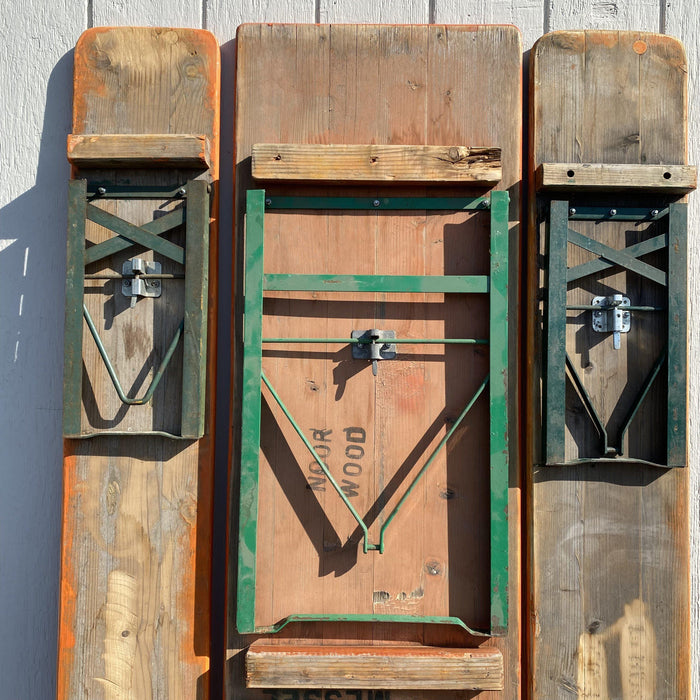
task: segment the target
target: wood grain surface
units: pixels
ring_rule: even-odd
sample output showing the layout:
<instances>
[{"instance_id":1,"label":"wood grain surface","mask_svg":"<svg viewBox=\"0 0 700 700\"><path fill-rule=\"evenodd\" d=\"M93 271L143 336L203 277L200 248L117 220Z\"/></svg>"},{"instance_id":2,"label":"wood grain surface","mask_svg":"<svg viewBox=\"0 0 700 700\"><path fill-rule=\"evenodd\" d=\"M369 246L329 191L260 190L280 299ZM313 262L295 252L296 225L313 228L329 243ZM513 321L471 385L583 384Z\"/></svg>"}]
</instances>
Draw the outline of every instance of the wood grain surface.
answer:
<instances>
[{"instance_id":1,"label":"wood grain surface","mask_svg":"<svg viewBox=\"0 0 700 700\"><path fill-rule=\"evenodd\" d=\"M520 38L514 27L245 25L239 29L236 104L236 216L239 254L243 243L245 191L252 186L250 157L255 143L425 145L461 143L501 148L503 156L502 188L511 193L511 250L518 251L520 159ZM457 615L476 628L487 625L489 549L488 410L479 404L387 530L386 552L363 554L356 522L322 475L270 396L264 391L257 549L256 624L270 625L293 613ZM488 371L487 356L472 347L403 346L398 360L380 362L376 379L369 364L352 360L348 346L272 346L263 351L263 369L310 439L325 454L332 473L345 480L354 507L368 519L373 540L388 513ZM488 222L478 215L461 213L269 212L265 218L265 272L348 274L477 274L488 266ZM378 327L395 330L400 337L482 337L489 332L485 298L417 294L379 295L268 292L264 303L264 337L348 337L351 331ZM494 645L503 652L506 693L482 693L483 698L519 696L519 486L515 452L510 463L510 621L508 637L485 642L455 629L420 624L310 623L293 625L267 639L269 644L340 644L462 646ZM229 697L260 697L260 691L245 688L243 655L252 638L240 638L235 631L236 559L230 556L227 691ZM288 186L268 187L270 194L323 194L377 197L381 190L376 187ZM391 191L401 196L481 194L485 189L404 186ZM231 504L237 504L238 464L233 457ZM517 290L517 264L511 264L511 291ZM229 542L237 543L235 511ZM391 691L393 697L408 697L403 690ZM512 351L518 334L513 324Z\"/></svg>"},{"instance_id":2,"label":"wood grain surface","mask_svg":"<svg viewBox=\"0 0 700 700\"><path fill-rule=\"evenodd\" d=\"M213 447L212 425L214 354L208 356L207 429L200 441L178 441L159 436L103 435L86 440L65 440L62 574L58 695L61 700L83 697L110 700L199 699L209 697L211 522ZM180 185L193 178L203 178L216 187L218 176L219 49L212 35L204 31L137 28L102 28L85 31L75 49L73 135L115 134L203 134L211 144L211 168L173 170L76 168L73 177L119 184ZM184 296L182 280L165 280L160 299L140 299L133 309L113 280L86 280L85 300L124 386L134 393L147 387L182 317ZM178 350L150 405L127 408L118 399L87 329L83 334L83 431L179 430L182 351ZM172 200L105 200L103 207L139 226L178 205ZM215 347L217 226L210 229L209 348ZM136 254L133 248L88 266L88 273L120 273L122 262ZM85 236L93 244L115 235L95 224L89 224ZM184 231L175 230L169 239L184 245ZM163 260L163 272L182 272L178 267ZM154 259L154 252L138 249L143 258ZM216 192L211 212L216 212Z\"/></svg>"},{"instance_id":3,"label":"wood grain surface","mask_svg":"<svg viewBox=\"0 0 700 700\"><path fill-rule=\"evenodd\" d=\"M542 387L545 355L544 316L547 197L536 195L531 191L528 296L533 313L528 316L529 355L527 449L528 499L530 684L533 698L689 698L688 549L687 468L661 469L640 464L585 463L597 450L586 417L569 385L566 403L566 459L584 459L584 464L545 468L542 441L544 414ZM663 164L682 166L686 161L687 92L685 55L679 42L667 36L636 32L598 31L561 31L544 36L532 50L530 93L531 176L541 163ZM615 437L639 386L664 347L666 331L665 313L638 315L616 351L611 337L592 332L589 312L568 311L565 347L609 433ZM633 458L664 462L665 449L666 396L663 380L652 388L630 429L624 453ZM569 287L566 304L590 304L593 294L624 293L636 304L663 306L665 291L632 273L613 268L600 277L583 279ZM661 225L575 221L569 227L613 248L622 248L655 235ZM645 192L636 200L628 193L616 192L597 201L602 204L651 206L653 196ZM594 257L569 244L568 267ZM644 259L663 269L665 258L652 255Z\"/></svg>"},{"instance_id":4,"label":"wood grain surface","mask_svg":"<svg viewBox=\"0 0 700 700\"><path fill-rule=\"evenodd\" d=\"M436 146L414 145L360 145L254 144L252 154L252 175L258 180L316 181L415 182L433 183L440 182L478 183L482 185L496 185L502 178L499 148L474 147L451 145Z\"/></svg>"},{"instance_id":5,"label":"wood grain surface","mask_svg":"<svg viewBox=\"0 0 700 700\"><path fill-rule=\"evenodd\" d=\"M432 689L449 690L472 689L503 690L503 662L501 653L493 647L469 649L405 646L315 646L303 645L293 646L267 645L257 642L252 644L246 656L247 685L252 688L295 688L344 689L350 682L355 688L372 690L379 686L388 689Z\"/></svg>"}]
</instances>

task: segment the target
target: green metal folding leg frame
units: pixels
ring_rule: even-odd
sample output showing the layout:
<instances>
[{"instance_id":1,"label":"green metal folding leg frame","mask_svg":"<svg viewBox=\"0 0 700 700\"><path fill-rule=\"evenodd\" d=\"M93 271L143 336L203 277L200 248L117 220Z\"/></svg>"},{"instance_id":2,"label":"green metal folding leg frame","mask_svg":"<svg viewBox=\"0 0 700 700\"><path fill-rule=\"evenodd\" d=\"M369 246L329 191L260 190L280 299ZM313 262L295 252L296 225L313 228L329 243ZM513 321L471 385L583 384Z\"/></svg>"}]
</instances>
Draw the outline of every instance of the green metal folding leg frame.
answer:
<instances>
[{"instance_id":1,"label":"green metal folding leg frame","mask_svg":"<svg viewBox=\"0 0 700 700\"><path fill-rule=\"evenodd\" d=\"M247 196L245 273L245 299L239 538L237 625L239 633L275 633L292 621L407 622L457 625L474 635L493 636L506 634L507 625L508 547L508 429L507 420L508 320L508 192L494 191L487 197L457 198L434 198L266 197L265 190L249 190ZM425 463L383 525L378 543L370 543L367 527L300 428L262 370L262 347L265 342L344 344L373 342L365 339L335 338L262 338L263 294L264 290L355 292L419 292L489 294L489 339L392 339L390 343L489 344L489 372L454 424ZM364 533L363 551L384 551L384 532L415 486L488 385L490 406L490 622L490 630L475 631L457 617L422 617L406 615L291 615L271 626L255 626L256 555L261 405L261 391L264 383L321 469ZM286 210L314 209L367 210L464 210L490 212L490 274L482 276L317 275L265 274L263 268L265 209Z\"/></svg>"},{"instance_id":2,"label":"green metal folding leg frame","mask_svg":"<svg viewBox=\"0 0 700 700\"><path fill-rule=\"evenodd\" d=\"M204 433L205 368L207 327L208 251L209 213L209 184L202 180L191 180L186 185L171 188L105 185L78 179L69 182L64 383L64 437L85 438L101 434L156 435L179 439L199 439ZM85 279L121 280L122 275L115 273L85 275L85 267L136 245L143 246L183 266L185 273L178 275L147 275L143 277L167 279L183 277L185 286L185 302L184 317L173 337L147 391L141 398L127 398L85 303L83 303ZM141 405L150 401L182 337L183 343L182 404L180 435L160 431L81 431L83 319L86 322L120 400L127 405ZM143 226L136 226L96 206L91 202L104 199L172 199L182 201L184 205ZM116 236L93 246L85 247L85 220L92 221L114 232ZM160 235L183 224L186 229L186 244L184 249Z\"/></svg>"},{"instance_id":3,"label":"green metal folding leg frame","mask_svg":"<svg viewBox=\"0 0 700 700\"><path fill-rule=\"evenodd\" d=\"M547 357L545 381L545 456L547 465L559 465L580 462L608 461L641 463L646 460L622 458L625 434L663 366L667 367L667 436L666 463L651 465L665 467L686 466L686 281L687 205L681 202L647 207L572 206L566 200L551 200L549 212L547 317ZM642 384L622 426L615 445L610 445L604 425L593 404L566 351L566 310L593 310L592 306L566 306L567 285L583 278L602 273L615 266L621 267L666 288L668 318L667 345ZM566 368L600 438L599 455L567 461L564 453L565 435ZM597 221L666 222L667 230L643 242L618 250L605 245L569 228L569 220ZM567 251L569 242L599 257L572 268L567 268ZM668 261L666 272L639 259L644 255L663 249L667 249ZM662 308L626 306L624 310L634 313L659 312Z\"/></svg>"}]
</instances>

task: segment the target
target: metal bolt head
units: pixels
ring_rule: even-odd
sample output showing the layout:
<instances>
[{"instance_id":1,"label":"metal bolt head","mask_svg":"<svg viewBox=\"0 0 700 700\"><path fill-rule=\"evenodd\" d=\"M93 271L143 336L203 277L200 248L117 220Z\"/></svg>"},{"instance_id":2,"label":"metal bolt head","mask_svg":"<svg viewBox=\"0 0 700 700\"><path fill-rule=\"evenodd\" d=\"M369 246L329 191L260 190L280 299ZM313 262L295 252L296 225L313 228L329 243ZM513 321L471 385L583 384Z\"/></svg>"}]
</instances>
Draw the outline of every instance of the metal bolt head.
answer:
<instances>
[{"instance_id":1,"label":"metal bolt head","mask_svg":"<svg viewBox=\"0 0 700 700\"><path fill-rule=\"evenodd\" d=\"M151 283L154 288L158 288L160 285L160 281L158 280L152 280Z\"/></svg>"},{"instance_id":2,"label":"metal bolt head","mask_svg":"<svg viewBox=\"0 0 700 700\"><path fill-rule=\"evenodd\" d=\"M123 282L125 286L131 286L131 280L127 279L126 278Z\"/></svg>"},{"instance_id":3,"label":"metal bolt head","mask_svg":"<svg viewBox=\"0 0 700 700\"><path fill-rule=\"evenodd\" d=\"M614 209L610 209L609 214L611 216L615 216L617 214L617 210L613 208Z\"/></svg>"},{"instance_id":4,"label":"metal bolt head","mask_svg":"<svg viewBox=\"0 0 700 700\"><path fill-rule=\"evenodd\" d=\"M182 197L184 197L186 194L186 189L183 187L179 189L178 190L177 194Z\"/></svg>"},{"instance_id":5,"label":"metal bolt head","mask_svg":"<svg viewBox=\"0 0 700 700\"><path fill-rule=\"evenodd\" d=\"M576 209L572 207L572 208L569 209L569 216L574 216L576 213Z\"/></svg>"},{"instance_id":6,"label":"metal bolt head","mask_svg":"<svg viewBox=\"0 0 700 700\"><path fill-rule=\"evenodd\" d=\"M98 195L102 195L106 194L106 188L102 186L101 186L97 188L97 193Z\"/></svg>"},{"instance_id":7,"label":"metal bolt head","mask_svg":"<svg viewBox=\"0 0 700 700\"><path fill-rule=\"evenodd\" d=\"M655 209L651 210L650 214L652 218L656 217L659 215L659 211L658 209Z\"/></svg>"},{"instance_id":8,"label":"metal bolt head","mask_svg":"<svg viewBox=\"0 0 700 700\"><path fill-rule=\"evenodd\" d=\"M376 199L372 201L372 203L374 207L379 207L380 205L380 200Z\"/></svg>"},{"instance_id":9,"label":"metal bolt head","mask_svg":"<svg viewBox=\"0 0 700 700\"><path fill-rule=\"evenodd\" d=\"M486 199L482 201L481 206L481 207L485 209L489 209L490 207L490 201Z\"/></svg>"},{"instance_id":10,"label":"metal bolt head","mask_svg":"<svg viewBox=\"0 0 700 700\"><path fill-rule=\"evenodd\" d=\"M599 317L602 315L602 311L595 311L594 314L594 316Z\"/></svg>"},{"instance_id":11,"label":"metal bolt head","mask_svg":"<svg viewBox=\"0 0 700 700\"><path fill-rule=\"evenodd\" d=\"M268 197L265 201L266 206L270 206L272 204L272 200L269 198Z\"/></svg>"}]
</instances>

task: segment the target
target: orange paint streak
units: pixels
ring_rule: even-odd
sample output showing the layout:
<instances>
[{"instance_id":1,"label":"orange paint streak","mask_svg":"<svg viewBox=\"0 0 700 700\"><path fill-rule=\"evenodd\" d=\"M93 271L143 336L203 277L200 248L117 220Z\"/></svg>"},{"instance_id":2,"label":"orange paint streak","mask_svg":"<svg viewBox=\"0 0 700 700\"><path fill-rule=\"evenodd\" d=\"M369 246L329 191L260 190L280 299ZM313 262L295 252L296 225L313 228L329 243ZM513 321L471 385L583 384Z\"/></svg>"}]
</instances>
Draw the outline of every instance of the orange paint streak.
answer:
<instances>
[{"instance_id":1,"label":"orange paint streak","mask_svg":"<svg viewBox=\"0 0 700 700\"><path fill-rule=\"evenodd\" d=\"M57 696L58 700L70 700L70 682L75 659L75 649L76 641L74 631L76 619L76 592L77 580L74 564L73 548L76 532L76 519L72 517L73 507L71 496L76 493L76 457L68 454L71 441L64 441L63 487L64 491L62 519L62 544L59 618Z\"/></svg>"},{"instance_id":2,"label":"orange paint streak","mask_svg":"<svg viewBox=\"0 0 700 700\"><path fill-rule=\"evenodd\" d=\"M175 598L179 618L187 623L178 627L177 654L183 665L183 678L188 683L201 682L197 697L204 700L210 697L209 681L206 677L210 664L211 581L213 512L214 426L216 349L218 221L212 217L210 229L210 262L208 304L208 347L207 368L206 435L197 445L197 511L195 520L174 547L180 554L181 569L175 572L177 579ZM77 591L81 585L75 569L73 548L79 534L76 514L78 509L77 459L71 452L74 441L65 441L61 591L58 663L58 700L71 700L71 678L76 658L76 605ZM203 58L207 83L205 102L206 115L201 131L209 136L212 188L212 216L218 212L220 67L220 54L217 41L209 31L156 29L149 30L155 34L168 32L185 34L192 49ZM110 32L119 33L120 28L103 27L86 30L76 43L74 63L74 91L72 132L76 135L85 134L90 99L108 94L101 70L95 70L95 64L101 53L100 45L111 43ZM80 171L74 166L71 171L74 178ZM207 153L202 143L202 157Z\"/></svg>"},{"instance_id":3,"label":"orange paint streak","mask_svg":"<svg viewBox=\"0 0 700 700\"><path fill-rule=\"evenodd\" d=\"M285 646L254 642L250 647L248 654L268 654L284 656L317 656L321 657L336 656L364 656L394 658L454 658L458 659L474 657L492 658L501 656L500 650L495 647L486 646L474 648L454 648L419 646L386 646L304 645Z\"/></svg>"}]
</instances>

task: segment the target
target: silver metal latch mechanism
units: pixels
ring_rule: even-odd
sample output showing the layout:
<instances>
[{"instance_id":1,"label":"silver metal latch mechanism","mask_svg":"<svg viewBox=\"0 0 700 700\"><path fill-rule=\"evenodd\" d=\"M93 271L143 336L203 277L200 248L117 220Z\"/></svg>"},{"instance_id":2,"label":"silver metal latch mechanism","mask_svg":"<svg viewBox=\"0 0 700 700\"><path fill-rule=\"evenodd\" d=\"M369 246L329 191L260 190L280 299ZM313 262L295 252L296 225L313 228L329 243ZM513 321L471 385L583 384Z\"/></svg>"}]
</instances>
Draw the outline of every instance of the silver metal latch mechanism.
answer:
<instances>
[{"instance_id":1,"label":"silver metal latch mechanism","mask_svg":"<svg viewBox=\"0 0 700 700\"><path fill-rule=\"evenodd\" d=\"M388 343L386 341L396 338L396 332L392 330L371 329L364 331L352 331L351 338L357 341L352 344L352 355L353 359L362 359L371 361L373 374L377 376L377 364L379 360L387 360L394 359L397 354L396 344Z\"/></svg>"},{"instance_id":2,"label":"silver metal latch mechanism","mask_svg":"<svg viewBox=\"0 0 700 700\"><path fill-rule=\"evenodd\" d=\"M601 308L593 310L592 319L592 327L594 331L604 333L613 332L613 345L615 349L620 349L620 333L627 333L630 329L630 311L624 307L630 307L630 299L620 294L615 294L611 296L595 296L592 301L592 306Z\"/></svg>"},{"instance_id":3,"label":"silver metal latch mechanism","mask_svg":"<svg viewBox=\"0 0 700 700\"><path fill-rule=\"evenodd\" d=\"M162 292L161 279L149 279L148 275L160 275L161 271L161 264L157 262L147 261L140 258L134 258L124 262L122 268L122 294L131 298L130 306L134 307L139 297L160 297Z\"/></svg>"}]
</instances>

